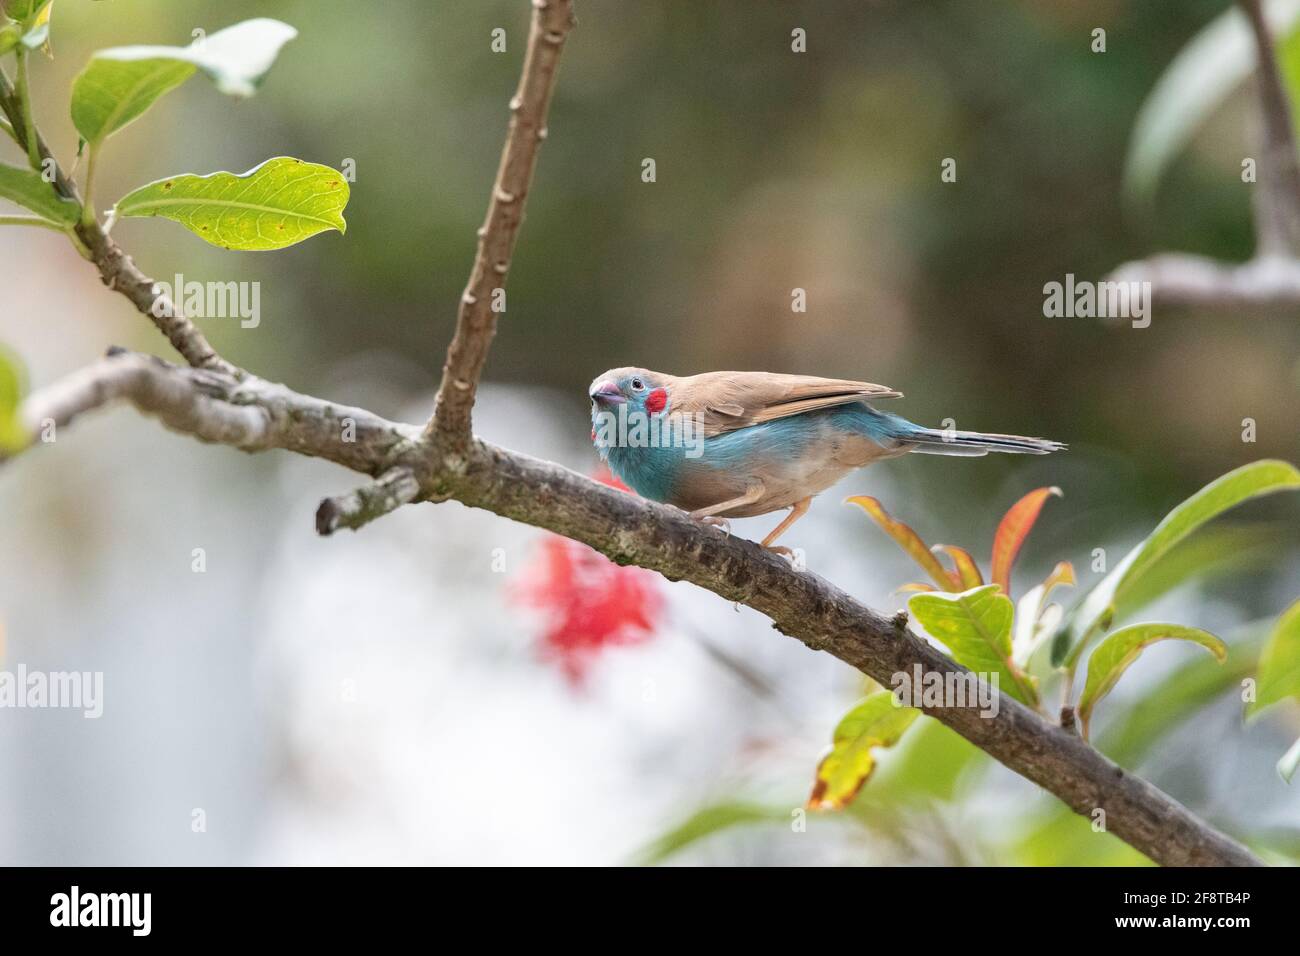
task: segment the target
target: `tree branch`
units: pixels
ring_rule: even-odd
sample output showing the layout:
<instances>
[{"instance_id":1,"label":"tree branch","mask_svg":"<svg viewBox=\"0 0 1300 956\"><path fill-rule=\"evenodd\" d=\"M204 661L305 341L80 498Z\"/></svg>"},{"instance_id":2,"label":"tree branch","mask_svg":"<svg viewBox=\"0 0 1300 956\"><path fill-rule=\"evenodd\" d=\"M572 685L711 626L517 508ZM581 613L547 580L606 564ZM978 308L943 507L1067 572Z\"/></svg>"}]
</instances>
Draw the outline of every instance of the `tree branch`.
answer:
<instances>
[{"instance_id":1,"label":"tree branch","mask_svg":"<svg viewBox=\"0 0 1300 956\"><path fill-rule=\"evenodd\" d=\"M1237 0L1249 23L1257 49L1257 74L1262 134L1262 153L1258 173L1259 187L1254 208L1258 241L1256 255L1293 256L1300 247L1300 161L1297 156L1291 106L1276 56L1275 45L1259 0Z\"/></svg>"},{"instance_id":2,"label":"tree branch","mask_svg":"<svg viewBox=\"0 0 1300 956\"><path fill-rule=\"evenodd\" d=\"M794 571L784 560L754 544L702 526L681 511L608 488L561 467L484 443L468 432L474 394L495 326L487 294L504 279L544 123L560 49L572 20L572 0L534 0L535 10L520 90L471 280L461 307L433 420L423 429L389 421L363 409L339 406L255 377L222 361L192 326L172 326L168 335L195 368L185 368L122 350L28 397L21 411L34 443L93 409L115 401L128 402L173 430L247 451L282 449L331 461L378 480L370 485L322 504L317 520L323 532L357 526L408 501L456 500L584 542L619 563L650 567L671 580L685 580L767 614L777 628L815 650L825 651L887 685L896 673L920 668L940 675L965 672L957 663L907 630L905 617L884 618L817 576ZM1258 865L1254 856L1148 783L1128 774L1085 743L1003 694L994 717L973 708L931 706L922 709L1083 815L1104 809L1109 831L1161 864ZM108 281L143 309L141 287L151 284L95 225L78 231ZM58 188L72 199L76 191L59 172ZM6 114L13 105L12 90L0 87Z\"/></svg>"},{"instance_id":3,"label":"tree branch","mask_svg":"<svg viewBox=\"0 0 1300 956\"><path fill-rule=\"evenodd\" d=\"M370 484L345 495L326 499L320 505L316 514L316 527L318 534L327 537L342 526L354 530L415 500L420 495L420 485L414 474L409 468L398 466L386 472Z\"/></svg>"},{"instance_id":4,"label":"tree branch","mask_svg":"<svg viewBox=\"0 0 1300 956\"><path fill-rule=\"evenodd\" d=\"M217 370L179 367L150 356L114 349L104 359L28 396L20 412L33 445L49 441L50 424L54 434L85 413L121 399L173 430L206 442L224 444L249 452L278 449L326 459L363 474L378 475L404 460L420 461L418 428L394 423L363 409L334 404L243 373L239 377Z\"/></svg>"},{"instance_id":5,"label":"tree branch","mask_svg":"<svg viewBox=\"0 0 1300 956\"><path fill-rule=\"evenodd\" d=\"M546 121L560 57L567 34L574 24L572 0L533 0L534 12L518 91L510 101L510 122L484 225L478 231L478 246L470 278L459 304L456 331L448 349L433 416L425 429L448 451L463 452L471 441L471 414L478 383L496 327L497 313L492 309L495 291L504 287L517 235L521 225L540 143L547 134Z\"/></svg>"},{"instance_id":6,"label":"tree branch","mask_svg":"<svg viewBox=\"0 0 1300 956\"><path fill-rule=\"evenodd\" d=\"M455 500L582 541L617 562L654 569L671 580L685 580L770 616L778 630L855 667L888 687L898 672L965 673L961 666L908 631L900 620L882 617L816 575L793 571L785 561L753 543L700 525L683 512L606 487L561 467L476 440L454 465L435 454L414 427L393 423L359 409L348 409L248 376L241 380L219 372L182 368L132 353L118 353L28 398L23 412L35 432L43 418L65 424L94 407L121 398L171 428L248 451L277 448L323 458L367 474L383 476L376 486L324 507L335 526L345 526L381 499L380 511L396 500ZM1086 743L1003 694L996 716L984 717L978 708L928 707L921 708L1013 770L1044 787L1082 815L1104 809L1107 829L1156 861L1168 865L1257 865L1253 855L1144 780L1126 773ZM348 421L355 425L355 440L344 440Z\"/></svg>"},{"instance_id":7,"label":"tree branch","mask_svg":"<svg viewBox=\"0 0 1300 956\"><path fill-rule=\"evenodd\" d=\"M1236 0L1250 26L1257 52L1257 79L1261 140L1261 152L1252 207L1257 242L1253 260L1243 264L1225 263L1198 256L1182 254L1164 254L1123 264L1107 276L1106 281L1150 282L1152 305L1231 311L1242 307L1293 310L1300 306L1300 261L1295 257L1300 248L1300 157L1297 153L1290 98L1279 68L1275 46L1260 0Z\"/></svg>"},{"instance_id":8,"label":"tree branch","mask_svg":"<svg viewBox=\"0 0 1300 956\"><path fill-rule=\"evenodd\" d=\"M92 216L77 224L74 231L83 248L83 254L96 265L105 285L124 296L162 332L177 351L193 367L211 369L237 375L239 370L220 356L202 333L168 296L154 293L155 282L143 274ZM11 120L13 137L21 148L28 150L30 142L22 120L23 111L20 99L6 76L0 70L0 108ZM54 188L60 195L81 205L83 201L76 186L57 163L39 131L32 133L36 152L42 160L52 164Z\"/></svg>"},{"instance_id":9,"label":"tree branch","mask_svg":"<svg viewBox=\"0 0 1300 956\"><path fill-rule=\"evenodd\" d=\"M1105 281L1150 283L1153 307L1188 307L1233 310L1244 308L1290 310L1300 306L1300 260L1273 256L1258 258L1240 265L1223 263L1206 257L1173 253L1124 264L1107 276Z\"/></svg>"}]
</instances>

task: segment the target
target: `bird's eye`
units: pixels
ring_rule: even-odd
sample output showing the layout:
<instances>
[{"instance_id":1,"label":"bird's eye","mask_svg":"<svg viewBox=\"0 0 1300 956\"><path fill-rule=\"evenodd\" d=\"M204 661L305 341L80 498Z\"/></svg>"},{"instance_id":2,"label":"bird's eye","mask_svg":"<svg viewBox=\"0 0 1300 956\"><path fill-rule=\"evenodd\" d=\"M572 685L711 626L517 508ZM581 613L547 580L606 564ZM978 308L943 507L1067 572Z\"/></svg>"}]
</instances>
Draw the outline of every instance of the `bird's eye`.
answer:
<instances>
[{"instance_id":1,"label":"bird's eye","mask_svg":"<svg viewBox=\"0 0 1300 956\"><path fill-rule=\"evenodd\" d=\"M646 388L644 382L639 378L633 378L631 384L633 389L637 391L642 391Z\"/></svg>"}]
</instances>

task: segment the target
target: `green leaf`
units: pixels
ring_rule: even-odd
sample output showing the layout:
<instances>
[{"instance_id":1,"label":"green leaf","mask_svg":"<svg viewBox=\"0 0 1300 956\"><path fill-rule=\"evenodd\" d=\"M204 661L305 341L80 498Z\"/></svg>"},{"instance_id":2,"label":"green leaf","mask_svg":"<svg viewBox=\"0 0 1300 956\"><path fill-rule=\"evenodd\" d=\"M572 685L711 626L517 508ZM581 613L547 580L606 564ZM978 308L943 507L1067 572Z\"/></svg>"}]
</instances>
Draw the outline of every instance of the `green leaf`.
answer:
<instances>
[{"instance_id":1,"label":"green leaf","mask_svg":"<svg viewBox=\"0 0 1300 956\"><path fill-rule=\"evenodd\" d=\"M947 646L956 662L981 675L997 674L1000 690L1031 706L1037 703L1037 693L1033 683L1011 663L1011 630L1014 612L1011 600L995 585L985 585L957 594L917 594L908 601L909 611L924 627L928 633Z\"/></svg>"},{"instance_id":2,"label":"green leaf","mask_svg":"<svg viewBox=\"0 0 1300 956\"><path fill-rule=\"evenodd\" d=\"M117 215L133 217L161 216L180 223L207 242L224 248L248 251L267 251L293 245L325 230L347 231L342 213L349 199L349 185L340 173L328 167L279 156L241 175L221 171L205 176L188 174L158 181L135 190L117 203Z\"/></svg>"},{"instance_id":3,"label":"green leaf","mask_svg":"<svg viewBox=\"0 0 1300 956\"><path fill-rule=\"evenodd\" d=\"M167 58L127 60L106 59L103 53L96 55L73 83L71 106L72 121L82 138L96 148L103 140L139 117L160 97L192 76L196 68L191 64Z\"/></svg>"},{"instance_id":4,"label":"green leaf","mask_svg":"<svg viewBox=\"0 0 1300 956\"><path fill-rule=\"evenodd\" d=\"M52 0L46 0L45 5L36 16L29 18L21 41L27 48L44 52L47 56L51 56L51 51L49 43L50 27L50 19L52 12Z\"/></svg>"},{"instance_id":5,"label":"green leaf","mask_svg":"<svg viewBox=\"0 0 1300 956\"><path fill-rule=\"evenodd\" d=\"M1247 707L1247 714L1253 718L1266 708L1287 698L1300 698L1300 600L1281 614L1260 656L1255 700Z\"/></svg>"},{"instance_id":6,"label":"green leaf","mask_svg":"<svg viewBox=\"0 0 1300 956\"><path fill-rule=\"evenodd\" d=\"M5 0L4 6L6 14L15 20L26 21L33 13L50 4L53 0Z\"/></svg>"},{"instance_id":7,"label":"green leaf","mask_svg":"<svg viewBox=\"0 0 1300 956\"><path fill-rule=\"evenodd\" d=\"M698 842L716 834L735 827L759 823L788 822L791 818L790 809L743 802L726 802L703 807L686 820L655 840L636 855L636 862L643 865L654 865Z\"/></svg>"},{"instance_id":8,"label":"green leaf","mask_svg":"<svg viewBox=\"0 0 1300 956\"><path fill-rule=\"evenodd\" d=\"M1287 529L1274 522L1225 522L1204 526L1169 550L1159 563L1154 565L1139 579L1133 581L1116 604L1114 619L1121 620L1184 584L1223 576L1256 573L1275 566L1279 553L1300 544L1300 528Z\"/></svg>"},{"instance_id":9,"label":"green leaf","mask_svg":"<svg viewBox=\"0 0 1300 956\"><path fill-rule=\"evenodd\" d=\"M1086 684L1078 706L1078 713L1086 739L1092 712L1098 702L1112 690L1125 671L1140 655L1145 648L1158 641L1173 639L1189 641L1207 648L1221 662L1227 658L1227 648L1223 641L1203 630L1173 624L1148 623L1133 625L1120 629L1101 642L1089 658Z\"/></svg>"},{"instance_id":10,"label":"green leaf","mask_svg":"<svg viewBox=\"0 0 1300 956\"><path fill-rule=\"evenodd\" d=\"M1109 627L1118 606L1125 601L1129 593L1174 546L1215 517L1248 500L1279 491L1300 489L1300 472L1291 464L1276 460L1261 460L1231 471L1202 488L1171 511L1144 541L1140 542L1071 612L1064 627L1058 632L1052 648L1052 663L1056 666L1075 664L1092 635Z\"/></svg>"},{"instance_id":11,"label":"green leaf","mask_svg":"<svg viewBox=\"0 0 1300 956\"><path fill-rule=\"evenodd\" d=\"M15 48L21 40L23 34L20 25L13 23L5 23L0 26L0 55L6 54Z\"/></svg>"},{"instance_id":12,"label":"green leaf","mask_svg":"<svg viewBox=\"0 0 1300 956\"><path fill-rule=\"evenodd\" d=\"M19 412L26 389L25 376L22 363L12 351L0 344L0 452L11 453L21 450L28 442L29 438L21 420Z\"/></svg>"},{"instance_id":13,"label":"green leaf","mask_svg":"<svg viewBox=\"0 0 1300 956\"><path fill-rule=\"evenodd\" d=\"M78 204L62 197L36 171L0 164L0 197L22 206L38 214L49 221L62 224L71 224L76 222L81 212Z\"/></svg>"},{"instance_id":14,"label":"green leaf","mask_svg":"<svg viewBox=\"0 0 1300 956\"><path fill-rule=\"evenodd\" d=\"M246 97L256 92L283 45L298 34L294 28L274 19L260 18L240 23L184 46L138 46L114 48L97 52L74 82L72 94L72 120L83 138L93 146L140 116L154 101L192 76L196 69L204 72L224 94Z\"/></svg>"},{"instance_id":15,"label":"green leaf","mask_svg":"<svg viewBox=\"0 0 1300 956\"><path fill-rule=\"evenodd\" d=\"M873 801L906 806L922 801L949 801L957 799L964 783L979 775L971 772L989 761L982 751L937 720L924 720L910 731L891 761L872 782L872 786L854 802L854 811L867 808Z\"/></svg>"},{"instance_id":16,"label":"green leaf","mask_svg":"<svg viewBox=\"0 0 1300 956\"><path fill-rule=\"evenodd\" d=\"M1240 10L1234 5L1201 30L1178 54L1158 80L1139 111L1130 140L1124 171L1124 191L1133 202L1150 202L1161 175L1211 113L1254 71L1256 62L1255 44L1248 24ZM1265 6L1274 35L1284 43L1300 20L1300 4L1292 0L1273 0Z\"/></svg>"},{"instance_id":17,"label":"green leaf","mask_svg":"<svg viewBox=\"0 0 1300 956\"><path fill-rule=\"evenodd\" d=\"M818 765L813 788L808 801L809 809L839 810L849 805L872 773L875 763L872 750L877 747L889 747L896 743L920 713L918 709L898 706L892 691L879 691L861 701L841 719L834 732L832 748Z\"/></svg>"},{"instance_id":18,"label":"green leaf","mask_svg":"<svg viewBox=\"0 0 1300 956\"><path fill-rule=\"evenodd\" d=\"M1182 725L1200 710L1231 690L1239 691L1243 680L1256 673L1259 657L1267 632L1265 627L1256 622L1236 634L1228 647L1228 660L1221 664L1213 658L1197 655L1165 676L1141 699L1131 703L1120 719L1112 718L1099 748L1120 765L1135 769L1140 761L1165 734Z\"/></svg>"},{"instance_id":19,"label":"green leaf","mask_svg":"<svg viewBox=\"0 0 1300 956\"><path fill-rule=\"evenodd\" d=\"M1073 812L1070 808L1057 803L1045 812L1032 817L1022 811L1021 819L1028 817L1028 827L1008 851L1009 858L994 861L993 865L1010 865L1030 867L1064 866L1077 867L1124 867L1155 866L1151 860L1110 833L1095 831L1092 819Z\"/></svg>"}]
</instances>

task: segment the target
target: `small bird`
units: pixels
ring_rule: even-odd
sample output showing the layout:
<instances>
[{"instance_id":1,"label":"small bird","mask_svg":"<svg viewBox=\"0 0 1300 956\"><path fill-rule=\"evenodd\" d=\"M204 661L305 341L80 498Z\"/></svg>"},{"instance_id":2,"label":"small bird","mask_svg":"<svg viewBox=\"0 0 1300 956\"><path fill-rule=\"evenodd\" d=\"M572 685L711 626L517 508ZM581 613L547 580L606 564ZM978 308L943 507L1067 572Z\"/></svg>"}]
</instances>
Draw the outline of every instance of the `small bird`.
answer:
<instances>
[{"instance_id":1,"label":"small bird","mask_svg":"<svg viewBox=\"0 0 1300 956\"><path fill-rule=\"evenodd\" d=\"M808 509L812 499L854 469L910 452L971 457L995 452L1041 454L1065 449L1065 444L1037 438L927 428L873 408L869 401L903 397L899 391L865 382L763 372L718 371L683 377L627 366L605 372L591 384L593 441L613 473L641 496L681 508L705 523L727 527L726 519L757 516L788 508L792 510L761 543L764 548L789 555L791 550L774 544Z\"/></svg>"}]
</instances>

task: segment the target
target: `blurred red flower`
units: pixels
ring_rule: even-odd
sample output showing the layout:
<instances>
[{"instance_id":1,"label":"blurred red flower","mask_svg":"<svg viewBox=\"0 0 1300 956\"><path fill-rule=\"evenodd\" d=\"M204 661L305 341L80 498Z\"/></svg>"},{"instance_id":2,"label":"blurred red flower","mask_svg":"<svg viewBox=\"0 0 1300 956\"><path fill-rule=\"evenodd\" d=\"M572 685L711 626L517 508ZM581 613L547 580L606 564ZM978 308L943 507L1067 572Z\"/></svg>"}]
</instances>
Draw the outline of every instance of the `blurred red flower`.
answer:
<instances>
[{"instance_id":1,"label":"blurred red flower","mask_svg":"<svg viewBox=\"0 0 1300 956\"><path fill-rule=\"evenodd\" d=\"M653 572L640 568L619 566L588 546L558 535L548 535L541 543L538 559L510 591L516 600L546 612L546 623L539 643L543 658L555 661L572 685L583 685L592 661L608 646L636 644L652 638L663 603ZM600 482L630 493L629 489L607 472L593 476Z\"/></svg>"}]
</instances>

